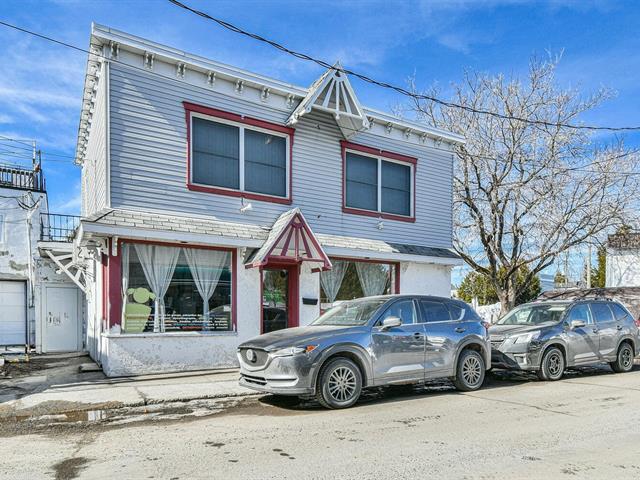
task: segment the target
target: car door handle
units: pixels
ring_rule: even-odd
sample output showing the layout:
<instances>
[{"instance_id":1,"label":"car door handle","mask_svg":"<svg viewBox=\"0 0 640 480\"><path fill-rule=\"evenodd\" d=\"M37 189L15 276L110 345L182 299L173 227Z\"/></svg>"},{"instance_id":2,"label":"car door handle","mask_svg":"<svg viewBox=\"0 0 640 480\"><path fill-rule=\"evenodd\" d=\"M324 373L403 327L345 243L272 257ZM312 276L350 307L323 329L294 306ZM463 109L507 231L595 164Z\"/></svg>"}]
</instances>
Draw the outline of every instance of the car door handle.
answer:
<instances>
[{"instance_id":1,"label":"car door handle","mask_svg":"<svg viewBox=\"0 0 640 480\"><path fill-rule=\"evenodd\" d=\"M456 329L455 327L455 332L458 333L464 333L466 330L466 328L461 327L457 327Z\"/></svg>"},{"instance_id":2,"label":"car door handle","mask_svg":"<svg viewBox=\"0 0 640 480\"><path fill-rule=\"evenodd\" d=\"M620 325L617 325L617 330L621 330L624 328Z\"/></svg>"},{"instance_id":3,"label":"car door handle","mask_svg":"<svg viewBox=\"0 0 640 480\"><path fill-rule=\"evenodd\" d=\"M413 334L414 338L416 339L420 339L424 337L424 334L417 332Z\"/></svg>"},{"instance_id":4,"label":"car door handle","mask_svg":"<svg viewBox=\"0 0 640 480\"><path fill-rule=\"evenodd\" d=\"M598 333L599 330L597 328L593 328L593 333Z\"/></svg>"}]
</instances>

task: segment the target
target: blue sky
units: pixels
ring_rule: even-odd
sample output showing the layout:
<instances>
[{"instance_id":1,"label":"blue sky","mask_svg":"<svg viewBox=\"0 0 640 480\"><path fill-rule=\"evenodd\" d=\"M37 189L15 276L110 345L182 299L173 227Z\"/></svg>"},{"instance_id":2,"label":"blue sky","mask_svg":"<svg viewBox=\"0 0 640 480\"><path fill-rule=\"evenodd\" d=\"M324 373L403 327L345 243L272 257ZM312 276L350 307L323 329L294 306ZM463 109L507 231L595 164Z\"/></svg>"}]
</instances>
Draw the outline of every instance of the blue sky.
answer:
<instances>
[{"instance_id":1,"label":"blue sky","mask_svg":"<svg viewBox=\"0 0 640 480\"><path fill-rule=\"evenodd\" d=\"M524 72L530 55L564 52L557 79L564 86L576 86L588 93L604 85L617 91L618 96L583 119L588 122L605 125L640 125L640 82L636 81L640 65L640 4L633 1L557 1L543 2L486 0L430 1L247 1L209 1L183 0L189 4L299 50L329 61L340 59L345 66L391 83L404 84L409 76L415 75L418 86L426 87L436 83L446 90L449 84L460 79L465 68L505 74ZM45 152L43 165L47 177L51 210L60 213L79 213L79 169L66 157L74 154L86 55L0 26L0 136L35 139ZM308 85L321 73L320 67L296 59L232 33L161 0L129 1L93 1L65 0L43 1L5 0L0 3L0 19L87 48L91 23L94 21L194 53L297 84ZM404 101L400 95L353 80L362 104L387 110ZM25 162L20 157L5 153L17 150L0 139L0 162ZM630 143L640 144L639 135L627 137Z\"/></svg>"}]
</instances>

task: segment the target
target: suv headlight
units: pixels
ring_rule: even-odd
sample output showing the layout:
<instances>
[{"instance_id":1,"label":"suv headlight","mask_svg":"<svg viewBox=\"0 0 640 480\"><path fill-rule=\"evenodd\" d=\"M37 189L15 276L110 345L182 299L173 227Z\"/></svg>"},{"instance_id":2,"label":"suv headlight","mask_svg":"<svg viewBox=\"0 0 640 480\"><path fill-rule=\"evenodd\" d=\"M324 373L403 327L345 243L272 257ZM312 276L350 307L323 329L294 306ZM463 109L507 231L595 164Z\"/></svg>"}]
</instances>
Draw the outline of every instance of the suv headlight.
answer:
<instances>
[{"instance_id":1,"label":"suv headlight","mask_svg":"<svg viewBox=\"0 0 640 480\"><path fill-rule=\"evenodd\" d=\"M537 332L533 332L522 334L512 336L511 339L514 344L525 344L530 342L538 337L540 333L539 331L535 331Z\"/></svg>"},{"instance_id":2,"label":"suv headlight","mask_svg":"<svg viewBox=\"0 0 640 480\"><path fill-rule=\"evenodd\" d=\"M309 353L315 349L318 345L308 345L306 346L292 347L288 347L273 351L269 353L272 357L284 357L291 356L303 353Z\"/></svg>"}]
</instances>

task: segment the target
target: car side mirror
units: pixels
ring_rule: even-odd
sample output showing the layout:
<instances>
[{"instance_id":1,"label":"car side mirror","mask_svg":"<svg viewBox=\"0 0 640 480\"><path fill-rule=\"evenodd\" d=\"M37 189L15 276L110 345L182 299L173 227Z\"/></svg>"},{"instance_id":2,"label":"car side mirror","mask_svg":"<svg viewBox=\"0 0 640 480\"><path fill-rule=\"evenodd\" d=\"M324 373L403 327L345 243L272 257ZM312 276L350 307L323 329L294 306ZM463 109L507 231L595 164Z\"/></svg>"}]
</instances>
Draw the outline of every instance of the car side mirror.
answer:
<instances>
[{"instance_id":1,"label":"car side mirror","mask_svg":"<svg viewBox=\"0 0 640 480\"><path fill-rule=\"evenodd\" d=\"M573 330L578 328L582 328L586 326L586 322L583 320L572 320L570 324L570 328Z\"/></svg>"},{"instance_id":2,"label":"car side mirror","mask_svg":"<svg viewBox=\"0 0 640 480\"><path fill-rule=\"evenodd\" d=\"M387 330L391 328L398 327L402 325L402 321L399 317L395 316L391 316L386 318L382 321L382 330Z\"/></svg>"}]
</instances>

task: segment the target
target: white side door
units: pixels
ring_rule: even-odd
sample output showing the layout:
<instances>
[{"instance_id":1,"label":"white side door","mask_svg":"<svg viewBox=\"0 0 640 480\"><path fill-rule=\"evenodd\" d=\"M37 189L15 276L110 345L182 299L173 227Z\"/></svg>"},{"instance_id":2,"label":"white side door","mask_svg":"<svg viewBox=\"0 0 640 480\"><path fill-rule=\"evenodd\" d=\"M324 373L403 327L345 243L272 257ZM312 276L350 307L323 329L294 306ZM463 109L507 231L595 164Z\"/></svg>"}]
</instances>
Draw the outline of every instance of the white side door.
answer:
<instances>
[{"instance_id":1,"label":"white side door","mask_svg":"<svg viewBox=\"0 0 640 480\"><path fill-rule=\"evenodd\" d=\"M46 286L45 289L45 295L43 337L43 352L58 352L75 351L79 350L80 322L78 295L78 289L75 287Z\"/></svg>"},{"instance_id":2,"label":"white side door","mask_svg":"<svg viewBox=\"0 0 640 480\"><path fill-rule=\"evenodd\" d=\"M26 338L27 314L26 303L26 281L0 281L0 345L25 345L27 341Z\"/></svg>"}]
</instances>

